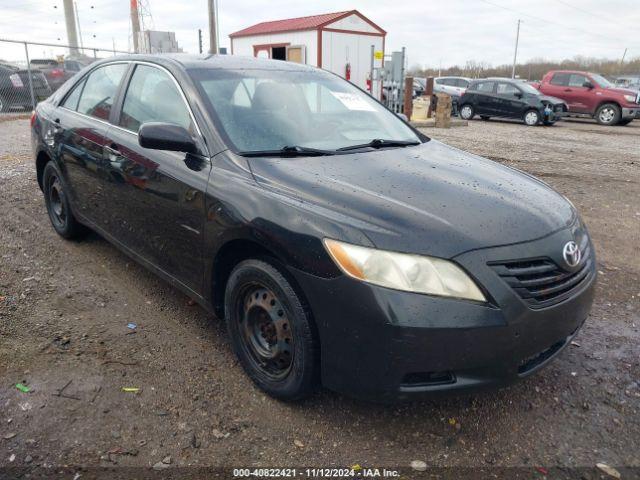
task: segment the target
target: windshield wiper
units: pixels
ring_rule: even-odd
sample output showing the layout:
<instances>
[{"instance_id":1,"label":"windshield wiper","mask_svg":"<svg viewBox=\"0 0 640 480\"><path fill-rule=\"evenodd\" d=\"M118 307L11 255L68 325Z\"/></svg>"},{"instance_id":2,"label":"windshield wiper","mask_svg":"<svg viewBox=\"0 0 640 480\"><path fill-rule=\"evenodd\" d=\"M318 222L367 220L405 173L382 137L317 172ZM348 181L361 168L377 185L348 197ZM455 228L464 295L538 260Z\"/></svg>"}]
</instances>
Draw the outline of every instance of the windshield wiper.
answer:
<instances>
[{"instance_id":1,"label":"windshield wiper","mask_svg":"<svg viewBox=\"0 0 640 480\"><path fill-rule=\"evenodd\" d=\"M388 147L399 147L412 146L419 145L421 142L413 140L398 140L378 139L374 139L369 142L364 144L355 145L343 147L336 150L341 151L355 150L365 148L376 148L376 149Z\"/></svg>"},{"instance_id":2,"label":"windshield wiper","mask_svg":"<svg viewBox=\"0 0 640 480\"><path fill-rule=\"evenodd\" d=\"M285 146L278 150L268 150L242 151L238 152L239 155L247 157L274 156L292 157L299 156L315 156L334 155L336 151L318 149L300 146Z\"/></svg>"}]
</instances>

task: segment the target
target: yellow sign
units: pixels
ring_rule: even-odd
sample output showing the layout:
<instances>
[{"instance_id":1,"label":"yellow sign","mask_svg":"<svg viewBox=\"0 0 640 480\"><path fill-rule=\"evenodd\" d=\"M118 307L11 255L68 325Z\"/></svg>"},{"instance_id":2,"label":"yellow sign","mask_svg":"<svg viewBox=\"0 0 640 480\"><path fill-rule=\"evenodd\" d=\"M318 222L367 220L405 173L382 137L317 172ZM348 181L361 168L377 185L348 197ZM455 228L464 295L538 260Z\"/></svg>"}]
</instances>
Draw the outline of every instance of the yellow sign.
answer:
<instances>
[{"instance_id":1,"label":"yellow sign","mask_svg":"<svg viewBox=\"0 0 640 480\"><path fill-rule=\"evenodd\" d=\"M383 51L374 51L374 58L377 60L382 60L384 56L384 55Z\"/></svg>"}]
</instances>

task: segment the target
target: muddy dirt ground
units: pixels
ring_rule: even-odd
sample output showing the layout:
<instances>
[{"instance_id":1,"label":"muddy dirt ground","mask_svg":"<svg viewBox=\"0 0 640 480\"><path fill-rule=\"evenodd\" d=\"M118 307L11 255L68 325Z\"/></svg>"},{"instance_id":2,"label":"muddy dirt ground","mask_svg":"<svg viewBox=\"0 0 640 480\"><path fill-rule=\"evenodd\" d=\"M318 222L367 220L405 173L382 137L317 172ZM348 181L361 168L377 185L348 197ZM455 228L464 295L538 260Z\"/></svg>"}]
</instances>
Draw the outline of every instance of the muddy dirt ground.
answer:
<instances>
[{"instance_id":1,"label":"muddy dirt ground","mask_svg":"<svg viewBox=\"0 0 640 480\"><path fill-rule=\"evenodd\" d=\"M170 456L169 469L185 466L381 466L407 468L414 459L432 466L500 467L516 466L540 479L548 467L591 467L600 462L614 467L640 467L640 121L626 127L606 128L590 122L566 121L554 127L529 128L509 122L471 122L468 127L424 130L434 138L529 172L551 184L575 203L590 229L598 255L599 284L593 312L574 343L541 373L508 388L469 396L390 406L366 404L325 391L300 404L283 404L264 395L246 378L229 348L223 323L94 234L81 242L63 241L50 227L30 154L28 119L0 122L0 467L26 467L19 474L52 466L150 467ZM31 390L26 394L14 387L19 381ZM122 392L123 387L140 387L139 393ZM126 327L129 322L137 323L135 332Z\"/></svg>"}]
</instances>

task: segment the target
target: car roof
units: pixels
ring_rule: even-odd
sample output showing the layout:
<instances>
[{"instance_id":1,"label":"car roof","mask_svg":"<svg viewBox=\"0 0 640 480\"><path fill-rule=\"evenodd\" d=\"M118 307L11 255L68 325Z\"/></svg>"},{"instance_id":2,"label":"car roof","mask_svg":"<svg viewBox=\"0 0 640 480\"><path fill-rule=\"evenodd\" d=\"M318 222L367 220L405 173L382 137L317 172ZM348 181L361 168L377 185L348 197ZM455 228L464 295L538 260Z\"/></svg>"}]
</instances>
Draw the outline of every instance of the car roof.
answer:
<instances>
[{"instance_id":1,"label":"car roof","mask_svg":"<svg viewBox=\"0 0 640 480\"><path fill-rule=\"evenodd\" d=\"M305 71L319 71L316 68L301 64L279 60L263 59L247 56L225 55L198 55L173 53L171 54L159 54L153 55L139 54L121 55L107 58L95 63L96 64L102 64L117 61L142 61L159 64L165 66L177 66L186 70L195 69L232 69L239 70L243 69L270 70Z\"/></svg>"}]
</instances>

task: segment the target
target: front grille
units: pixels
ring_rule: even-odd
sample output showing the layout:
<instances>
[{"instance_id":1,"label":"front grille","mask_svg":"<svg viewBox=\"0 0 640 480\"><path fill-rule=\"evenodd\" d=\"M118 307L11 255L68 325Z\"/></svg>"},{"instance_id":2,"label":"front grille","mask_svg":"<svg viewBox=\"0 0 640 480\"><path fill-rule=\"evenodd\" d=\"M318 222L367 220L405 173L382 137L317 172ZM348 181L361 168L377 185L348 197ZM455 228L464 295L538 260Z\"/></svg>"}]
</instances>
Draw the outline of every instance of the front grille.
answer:
<instances>
[{"instance_id":1,"label":"front grille","mask_svg":"<svg viewBox=\"0 0 640 480\"><path fill-rule=\"evenodd\" d=\"M554 261L547 257L500 262L490 262L490 267L532 308L544 308L558 303L568 298L590 280L593 273L592 265L593 261L589 246L583 251L581 264L577 270L570 272L558 266Z\"/></svg>"}]
</instances>

